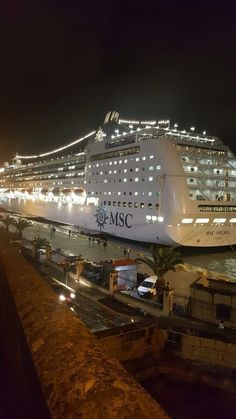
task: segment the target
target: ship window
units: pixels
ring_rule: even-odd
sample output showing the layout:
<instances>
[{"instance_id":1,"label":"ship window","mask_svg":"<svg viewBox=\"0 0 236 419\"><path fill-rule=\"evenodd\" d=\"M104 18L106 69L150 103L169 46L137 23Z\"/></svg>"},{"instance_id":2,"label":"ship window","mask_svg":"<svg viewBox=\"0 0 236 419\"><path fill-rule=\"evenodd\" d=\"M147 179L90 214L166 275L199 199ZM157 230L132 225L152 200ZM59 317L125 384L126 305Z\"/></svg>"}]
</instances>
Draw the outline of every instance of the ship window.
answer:
<instances>
[{"instance_id":1,"label":"ship window","mask_svg":"<svg viewBox=\"0 0 236 419\"><path fill-rule=\"evenodd\" d=\"M194 170L194 168L192 166L191 169L192 173Z\"/></svg>"},{"instance_id":2,"label":"ship window","mask_svg":"<svg viewBox=\"0 0 236 419\"><path fill-rule=\"evenodd\" d=\"M154 169L153 166L150 166L149 169L151 171Z\"/></svg>"},{"instance_id":3,"label":"ship window","mask_svg":"<svg viewBox=\"0 0 236 419\"><path fill-rule=\"evenodd\" d=\"M152 221L157 221L158 217L156 216L152 216Z\"/></svg>"},{"instance_id":4,"label":"ship window","mask_svg":"<svg viewBox=\"0 0 236 419\"><path fill-rule=\"evenodd\" d=\"M189 224L193 222L193 219L191 218L184 218L184 220L183 218L181 222L184 224Z\"/></svg>"},{"instance_id":5,"label":"ship window","mask_svg":"<svg viewBox=\"0 0 236 419\"><path fill-rule=\"evenodd\" d=\"M124 163L127 163L129 161L126 159L125 158Z\"/></svg>"},{"instance_id":6,"label":"ship window","mask_svg":"<svg viewBox=\"0 0 236 419\"><path fill-rule=\"evenodd\" d=\"M136 159L137 163L139 161L139 157L137 157Z\"/></svg>"},{"instance_id":7,"label":"ship window","mask_svg":"<svg viewBox=\"0 0 236 419\"><path fill-rule=\"evenodd\" d=\"M150 155L150 159L153 159L155 157L152 155Z\"/></svg>"},{"instance_id":8,"label":"ship window","mask_svg":"<svg viewBox=\"0 0 236 419\"><path fill-rule=\"evenodd\" d=\"M116 206L116 201L113 201L113 206Z\"/></svg>"},{"instance_id":9,"label":"ship window","mask_svg":"<svg viewBox=\"0 0 236 419\"><path fill-rule=\"evenodd\" d=\"M159 204L156 204L156 209L159 209Z\"/></svg>"},{"instance_id":10,"label":"ship window","mask_svg":"<svg viewBox=\"0 0 236 419\"><path fill-rule=\"evenodd\" d=\"M138 196L138 192L134 192L134 195L137 196Z\"/></svg>"},{"instance_id":11,"label":"ship window","mask_svg":"<svg viewBox=\"0 0 236 419\"><path fill-rule=\"evenodd\" d=\"M117 161L114 161L114 165L118 164L117 163Z\"/></svg>"},{"instance_id":12,"label":"ship window","mask_svg":"<svg viewBox=\"0 0 236 419\"><path fill-rule=\"evenodd\" d=\"M205 223L208 223L209 222L209 218L199 218L194 221L197 223L203 223L201 224Z\"/></svg>"},{"instance_id":13,"label":"ship window","mask_svg":"<svg viewBox=\"0 0 236 419\"><path fill-rule=\"evenodd\" d=\"M130 203L128 205L130 209L132 206L132 202L128 202Z\"/></svg>"},{"instance_id":14,"label":"ship window","mask_svg":"<svg viewBox=\"0 0 236 419\"><path fill-rule=\"evenodd\" d=\"M236 218L231 218L230 221L230 223L236 223Z\"/></svg>"},{"instance_id":15,"label":"ship window","mask_svg":"<svg viewBox=\"0 0 236 419\"><path fill-rule=\"evenodd\" d=\"M136 201L134 204L134 208L138 208L138 203Z\"/></svg>"},{"instance_id":16,"label":"ship window","mask_svg":"<svg viewBox=\"0 0 236 419\"><path fill-rule=\"evenodd\" d=\"M140 203L140 208L144 208L144 203Z\"/></svg>"},{"instance_id":17,"label":"ship window","mask_svg":"<svg viewBox=\"0 0 236 419\"><path fill-rule=\"evenodd\" d=\"M121 207L121 203L122 202L118 201L118 207Z\"/></svg>"},{"instance_id":18,"label":"ship window","mask_svg":"<svg viewBox=\"0 0 236 419\"><path fill-rule=\"evenodd\" d=\"M119 179L119 182L121 182L121 179Z\"/></svg>"},{"instance_id":19,"label":"ship window","mask_svg":"<svg viewBox=\"0 0 236 419\"><path fill-rule=\"evenodd\" d=\"M132 178L130 178L129 181L132 182Z\"/></svg>"},{"instance_id":20,"label":"ship window","mask_svg":"<svg viewBox=\"0 0 236 419\"><path fill-rule=\"evenodd\" d=\"M108 201L108 206L111 206L111 201Z\"/></svg>"},{"instance_id":21,"label":"ship window","mask_svg":"<svg viewBox=\"0 0 236 419\"><path fill-rule=\"evenodd\" d=\"M137 176L135 179L135 182L138 182L139 180L139 178Z\"/></svg>"},{"instance_id":22,"label":"ship window","mask_svg":"<svg viewBox=\"0 0 236 419\"><path fill-rule=\"evenodd\" d=\"M116 172L118 171L114 170L114 174L118 173Z\"/></svg>"},{"instance_id":23,"label":"ship window","mask_svg":"<svg viewBox=\"0 0 236 419\"><path fill-rule=\"evenodd\" d=\"M152 207L152 203L148 203L148 208L151 209Z\"/></svg>"},{"instance_id":24,"label":"ship window","mask_svg":"<svg viewBox=\"0 0 236 419\"><path fill-rule=\"evenodd\" d=\"M127 182L127 178L124 178L123 181L126 182Z\"/></svg>"},{"instance_id":25,"label":"ship window","mask_svg":"<svg viewBox=\"0 0 236 419\"><path fill-rule=\"evenodd\" d=\"M101 170L100 175L103 175L103 172Z\"/></svg>"},{"instance_id":26,"label":"ship window","mask_svg":"<svg viewBox=\"0 0 236 419\"><path fill-rule=\"evenodd\" d=\"M226 219L227 218L215 218L213 221L213 223L225 223Z\"/></svg>"},{"instance_id":27,"label":"ship window","mask_svg":"<svg viewBox=\"0 0 236 419\"><path fill-rule=\"evenodd\" d=\"M125 195L126 195L126 192L122 193Z\"/></svg>"},{"instance_id":28,"label":"ship window","mask_svg":"<svg viewBox=\"0 0 236 419\"><path fill-rule=\"evenodd\" d=\"M144 157L143 155L142 160L145 161L146 159L145 155Z\"/></svg>"},{"instance_id":29,"label":"ship window","mask_svg":"<svg viewBox=\"0 0 236 419\"><path fill-rule=\"evenodd\" d=\"M108 173L111 174L112 174L112 173L111 169Z\"/></svg>"},{"instance_id":30,"label":"ship window","mask_svg":"<svg viewBox=\"0 0 236 419\"><path fill-rule=\"evenodd\" d=\"M107 183L107 179L104 179L104 183Z\"/></svg>"},{"instance_id":31,"label":"ship window","mask_svg":"<svg viewBox=\"0 0 236 419\"><path fill-rule=\"evenodd\" d=\"M119 160L119 164L122 164L122 160Z\"/></svg>"},{"instance_id":32,"label":"ship window","mask_svg":"<svg viewBox=\"0 0 236 419\"><path fill-rule=\"evenodd\" d=\"M135 168L135 172L138 172L139 170L139 168Z\"/></svg>"},{"instance_id":33,"label":"ship window","mask_svg":"<svg viewBox=\"0 0 236 419\"><path fill-rule=\"evenodd\" d=\"M127 169L124 169L124 173L128 172L127 171Z\"/></svg>"},{"instance_id":34,"label":"ship window","mask_svg":"<svg viewBox=\"0 0 236 419\"><path fill-rule=\"evenodd\" d=\"M118 196L121 195L121 192L118 192Z\"/></svg>"},{"instance_id":35,"label":"ship window","mask_svg":"<svg viewBox=\"0 0 236 419\"><path fill-rule=\"evenodd\" d=\"M152 192L148 192L148 196L152 196Z\"/></svg>"},{"instance_id":36,"label":"ship window","mask_svg":"<svg viewBox=\"0 0 236 419\"><path fill-rule=\"evenodd\" d=\"M106 201L105 202L104 200L103 205L106 206Z\"/></svg>"},{"instance_id":37,"label":"ship window","mask_svg":"<svg viewBox=\"0 0 236 419\"><path fill-rule=\"evenodd\" d=\"M153 181L153 177L151 177L153 176L149 177L149 181Z\"/></svg>"},{"instance_id":38,"label":"ship window","mask_svg":"<svg viewBox=\"0 0 236 419\"><path fill-rule=\"evenodd\" d=\"M112 165L112 162L110 160L109 165Z\"/></svg>"},{"instance_id":39,"label":"ship window","mask_svg":"<svg viewBox=\"0 0 236 419\"><path fill-rule=\"evenodd\" d=\"M111 195L111 192L108 192L108 195Z\"/></svg>"},{"instance_id":40,"label":"ship window","mask_svg":"<svg viewBox=\"0 0 236 419\"><path fill-rule=\"evenodd\" d=\"M157 170L160 170L161 168L160 164L159 166L158 164L156 167Z\"/></svg>"},{"instance_id":41,"label":"ship window","mask_svg":"<svg viewBox=\"0 0 236 419\"><path fill-rule=\"evenodd\" d=\"M123 207L126 207L126 202L123 202Z\"/></svg>"}]
</instances>

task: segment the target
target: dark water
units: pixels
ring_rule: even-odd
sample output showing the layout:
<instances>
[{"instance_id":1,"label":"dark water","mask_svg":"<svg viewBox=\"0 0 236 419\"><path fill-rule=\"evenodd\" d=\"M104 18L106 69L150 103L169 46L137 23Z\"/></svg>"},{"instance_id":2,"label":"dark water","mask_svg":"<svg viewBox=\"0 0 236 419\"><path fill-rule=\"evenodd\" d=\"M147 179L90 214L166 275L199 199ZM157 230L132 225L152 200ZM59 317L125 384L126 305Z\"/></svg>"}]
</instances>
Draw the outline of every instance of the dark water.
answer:
<instances>
[{"instance_id":1,"label":"dark water","mask_svg":"<svg viewBox=\"0 0 236 419\"><path fill-rule=\"evenodd\" d=\"M236 282L236 251L232 248L220 248L222 249L211 250L207 249L203 250L198 250L194 249L194 250L183 249L181 252L184 262L186 262L206 269L212 271L216 271L221 273L229 277Z\"/></svg>"},{"instance_id":2,"label":"dark water","mask_svg":"<svg viewBox=\"0 0 236 419\"><path fill-rule=\"evenodd\" d=\"M176 419L210 419L214 418L231 419L236 419L236 395L232 395L224 391L200 384L186 383L171 380L167 378L158 378L150 379L143 382L141 384L156 401L161 405L171 418Z\"/></svg>"}]
</instances>

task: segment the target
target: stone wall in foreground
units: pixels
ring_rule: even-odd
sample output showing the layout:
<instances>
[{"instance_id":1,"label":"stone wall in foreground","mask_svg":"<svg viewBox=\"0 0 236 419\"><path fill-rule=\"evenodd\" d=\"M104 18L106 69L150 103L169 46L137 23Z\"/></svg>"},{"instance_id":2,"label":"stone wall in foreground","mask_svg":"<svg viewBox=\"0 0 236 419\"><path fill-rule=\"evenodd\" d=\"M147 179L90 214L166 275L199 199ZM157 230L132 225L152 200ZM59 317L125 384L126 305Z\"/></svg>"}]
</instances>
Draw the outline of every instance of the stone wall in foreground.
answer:
<instances>
[{"instance_id":1,"label":"stone wall in foreground","mask_svg":"<svg viewBox=\"0 0 236 419\"><path fill-rule=\"evenodd\" d=\"M168 417L165 413L124 369L115 359L110 358L106 351L86 327L63 303L59 305L57 297L47 284L34 269L15 248L8 244L6 236L1 233L0 238L0 255L10 287L39 379L52 417L57 419L78 418L94 419L99 418L138 418L143 419L152 417L156 419Z\"/></svg>"}]
</instances>

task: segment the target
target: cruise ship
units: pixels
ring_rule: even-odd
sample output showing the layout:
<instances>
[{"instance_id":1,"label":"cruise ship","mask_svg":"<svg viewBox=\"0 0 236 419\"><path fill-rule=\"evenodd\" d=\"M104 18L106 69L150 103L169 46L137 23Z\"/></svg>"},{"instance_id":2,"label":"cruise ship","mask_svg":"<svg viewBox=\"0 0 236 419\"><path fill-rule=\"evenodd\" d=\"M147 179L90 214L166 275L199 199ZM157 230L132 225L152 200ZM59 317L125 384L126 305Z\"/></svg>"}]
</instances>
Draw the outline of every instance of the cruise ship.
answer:
<instances>
[{"instance_id":1,"label":"cruise ship","mask_svg":"<svg viewBox=\"0 0 236 419\"><path fill-rule=\"evenodd\" d=\"M59 148L36 155L16 155L10 163L5 163L0 169L0 207L13 212L43 217L47 219L75 226L83 229L107 233L116 237L138 241L177 246L211 247L232 245L236 244L236 160L233 152L216 137L196 133L194 126L188 131L180 130L176 124L172 128L169 120L155 121L121 119L117 112L111 111L106 115L104 123L98 129Z\"/></svg>"}]
</instances>

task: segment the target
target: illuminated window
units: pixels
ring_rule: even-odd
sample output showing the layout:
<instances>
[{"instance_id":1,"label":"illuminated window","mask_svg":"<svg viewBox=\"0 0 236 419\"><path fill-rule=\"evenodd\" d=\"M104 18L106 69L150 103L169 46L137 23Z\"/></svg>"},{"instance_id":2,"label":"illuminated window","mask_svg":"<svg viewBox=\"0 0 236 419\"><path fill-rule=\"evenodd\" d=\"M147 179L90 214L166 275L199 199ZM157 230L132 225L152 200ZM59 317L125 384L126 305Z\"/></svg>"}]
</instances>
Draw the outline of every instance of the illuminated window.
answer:
<instances>
[{"instance_id":1,"label":"illuminated window","mask_svg":"<svg viewBox=\"0 0 236 419\"><path fill-rule=\"evenodd\" d=\"M137 196L138 196L138 192L134 192L134 195Z\"/></svg>"},{"instance_id":2,"label":"illuminated window","mask_svg":"<svg viewBox=\"0 0 236 419\"><path fill-rule=\"evenodd\" d=\"M154 169L153 166L150 166L149 169L151 171Z\"/></svg>"},{"instance_id":3,"label":"illuminated window","mask_svg":"<svg viewBox=\"0 0 236 419\"><path fill-rule=\"evenodd\" d=\"M189 224L193 222L193 219L191 218L184 218L184 220L183 218L181 222L184 224Z\"/></svg>"},{"instance_id":4,"label":"illuminated window","mask_svg":"<svg viewBox=\"0 0 236 419\"><path fill-rule=\"evenodd\" d=\"M124 173L127 173L127 169L124 169Z\"/></svg>"},{"instance_id":5,"label":"illuminated window","mask_svg":"<svg viewBox=\"0 0 236 419\"><path fill-rule=\"evenodd\" d=\"M155 157L152 155L150 155L150 159L153 159Z\"/></svg>"},{"instance_id":6,"label":"illuminated window","mask_svg":"<svg viewBox=\"0 0 236 419\"><path fill-rule=\"evenodd\" d=\"M231 218L230 221L230 223L236 223L236 218Z\"/></svg>"},{"instance_id":7,"label":"illuminated window","mask_svg":"<svg viewBox=\"0 0 236 419\"><path fill-rule=\"evenodd\" d=\"M127 182L127 178L124 178L123 181L126 182Z\"/></svg>"},{"instance_id":8,"label":"illuminated window","mask_svg":"<svg viewBox=\"0 0 236 419\"><path fill-rule=\"evenodd\" d=\"M139 178L137 177L135 177L135 182L138 182L139 180Z\"/></svg>"},{"instance_id":9,"label":"illuminated window","mask_svg":"<svg viewBox=\"0 0 236 419\"><path fill-rule=\"evenodd\" d=\"M143 155L142 160L145 161L146 159L145 155L144 157Z\"/></svg>"},{"instance_id":10,"label":"illuminated window","mask_svg":"<svg viewBox=\"0 0 236 419\"><path fill-rule=\"evenodd\" d=\"M148 192L148 196L152 196L153 193L152 192Z\"/></svg>"},{"instance_id":11,"label":"illuminated window","mask_svg":"<svg viewBox=\"0 0 236 419\"><path fill-rule=\"evenodd\" d=\"M149 177L149 181L153 181L153 177L151 177L153 176Z\"/></svg>"},{"instance_id":12,"label":"illuminated window","mask_svg":"<svg viewBox=\"0 0 236 419\"><path fill-rule=\"evenodd\" d=\"M137 157L136 159L137 163L139 161L139 157Z\"/></svg>"},{"instance_id":13,"label":"illuminated window","mask_svg":"<svg viewBox=\"0 0 236 419\"><path fill-rule=\"evenodd\" d=\"M209 222L209 218L199 218L194 221L197 223L202 223L200 224L208 223Z\"/></svg>"},{"instance_id":14,"label":"illuminated window","mask_svg":"<svg viewBox=\"0 0 236 419\"><path fill-rule=\"evenodd\" d=\"M135 168L135 172L138 172L139 170L139 168Z\"/></svg>"},{"instance_id":15,"label":"illuminated window","mask_svg":"<svg viewBox=\"0 0 236 419\"><path fill-rule=\"evenodd\" d=\"M213 221L213 223L225 223L226 219L227 218L215 218Z\"/></svg>"}]
</instances>

